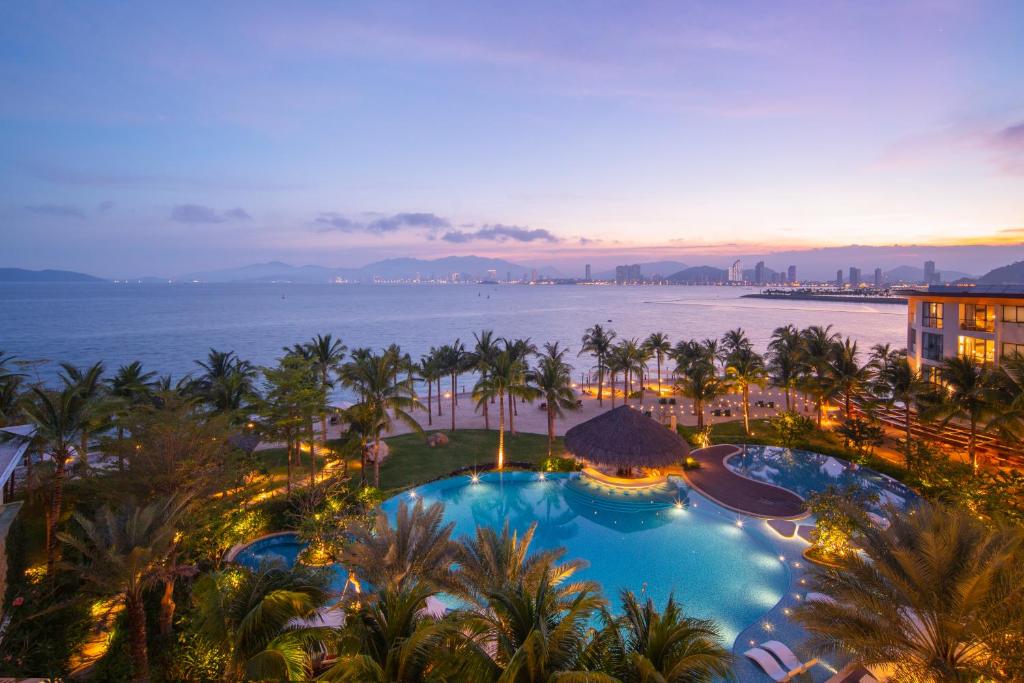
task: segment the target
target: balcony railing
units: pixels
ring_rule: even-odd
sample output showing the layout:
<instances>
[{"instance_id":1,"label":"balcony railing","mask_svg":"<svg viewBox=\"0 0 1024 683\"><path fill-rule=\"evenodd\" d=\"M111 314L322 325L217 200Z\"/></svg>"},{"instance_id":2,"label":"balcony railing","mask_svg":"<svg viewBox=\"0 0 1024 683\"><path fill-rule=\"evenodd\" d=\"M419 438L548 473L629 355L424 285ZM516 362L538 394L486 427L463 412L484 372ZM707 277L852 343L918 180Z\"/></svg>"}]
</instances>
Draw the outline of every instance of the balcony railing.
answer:
<instances>
[{"instance_id":1,"label":"balcony railing","mask_svg":"<svg viewBox=\"0 0 1024 683\"><path fill-rule=\"evenodd\" d=\"M994 320L983 320L981 321L973 319L960 319L960 327L962 330L971 331L994 332L995 323Z\"/></svg>"}]
</instances>

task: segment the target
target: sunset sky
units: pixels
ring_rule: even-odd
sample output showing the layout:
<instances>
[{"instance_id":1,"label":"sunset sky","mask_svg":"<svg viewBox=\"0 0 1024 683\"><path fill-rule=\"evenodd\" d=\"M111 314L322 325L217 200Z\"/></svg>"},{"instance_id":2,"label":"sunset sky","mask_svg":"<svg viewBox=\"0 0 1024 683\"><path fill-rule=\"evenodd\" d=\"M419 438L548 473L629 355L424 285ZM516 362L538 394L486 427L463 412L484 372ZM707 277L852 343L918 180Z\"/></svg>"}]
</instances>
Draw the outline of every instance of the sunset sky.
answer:
<instances>
[{"instance_id":1,"label":"sunset sky","mask_svg":"<svg viewBox=\"0 0 1024 683\"><path fill-rule=\"evenodd\" d=\"M104 275L164 275L270 259L345 267L391 256L494 255L537 263L604 262L643 256L722 263L731 254L847 244L1006 244L1007 263L1024 252L1024 1L822 2L816 2L214 3L5 2L0 12L0 266L69 268ZM970 272L970 262L947 265Z\"/></svg>"}]
</instances>

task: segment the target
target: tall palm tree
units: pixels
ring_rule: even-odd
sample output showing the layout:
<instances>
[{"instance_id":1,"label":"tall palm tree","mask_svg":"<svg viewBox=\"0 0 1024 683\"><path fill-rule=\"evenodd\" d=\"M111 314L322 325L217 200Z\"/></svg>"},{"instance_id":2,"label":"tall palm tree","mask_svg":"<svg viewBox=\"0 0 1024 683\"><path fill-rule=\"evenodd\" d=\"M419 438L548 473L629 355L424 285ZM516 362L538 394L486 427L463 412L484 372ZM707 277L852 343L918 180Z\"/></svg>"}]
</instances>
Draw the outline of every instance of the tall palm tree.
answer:
<instances>
[{"instance_id":1,"label":"tall palm tree","mask_svg":"<svg viewBox=\"0 0 1024 683\"><path fill-rule=\"evenodd\" d=\"M535 397L537 390L525 384L525 369L521 361L514 359L508 350L503 350L495 358L487 375L478 380L473 391L473 397L478 406L496 396L499 404L499 438L497 460L497 469L502 469L504 465L505 405L506 396L510 402L520 396ZM510 430L514 433L514 413L509 410Z\"/></svg>"},{"instance_id":2,"label":"tall palm tree","mask_svg":"<svg viewBox=\"0 0 1024 683\"><path fill-rule=\"evenodd\" d=\"M545 352L541 356L536 368L528 373L528 380L535 388L538 394L546 402L548 445L548 457L551 458L555 434L555 419L564 417L564 411L574 411L578 409L571 374L573 368L563 359L567 350L559 348L559 343L545 343Z\"/></svg>"},{"instance_id":3,"label":"tall palm tree","mask_svg":"<svg viewBox=\"0 0 1024 683\"><path fill-rule=\"evenodd\" d=\"M613 341L617 334L612 330L605 330L600 324L596 324L592 327L587 329L582 339L581 349L578 355L588 353L595 357L598 377L598 389L597 393L599 405L603 405L603 386L604 372L606 368L606 360L612 348Z\"/></svg>"},{"instance_id":4,"label":"tall palm tree","mask_svg":"<svg viewBox=\"0 0 1024 683\"><path fill-rule=\"evenodd\" d=\"M519 387L525 387L525 372L528 367L528 361L531 356L537 355L538 351L537 345L533 343L530 338L519 338L515 339L503 338L502 342L514 361L518 361L524 374L523 381L519 383ZM510 419L510 428L514 423L513 416L518 416L516 404L510 397L509 405ZM516 395L522 403L531 398L528 394L526 395ZM514 427L510 430L515 433Z\"/></svg>"},{"instance_id":5,"label":"tall palm tree","mask_svg":"<svg viewBox=\"0 0 1024 683\"><path fill-rule=\"evenodd\" d=\"M84 466L88 464L89 435L107 428L112 406L107 399L107 387L103 381L104 367L102 361L80 369L68 363L61 363L62 370L60 378L65 387L73 388L79 395L85 406L86 419L80 434L79 449Z\"/></svg>"},{"instance_id":6,"label":"tall palm tree","mask_svg":"<svg viewBox=\"0 0 1024 683\"><path fill-rule=\"evenodd\" d=\"M763 387L767 378L767 373L762 356L754 351L752 345L741 345L728 356L726 372L729 384L734 387L738 388L741 394L745 434L750 435L749 415L750 389L751 385Z\"/></svg>"},{"instance_id":7,"label":"tall palm tree","mask_svg":"<svg viewBox=\"0 0 1024 683\"><path fill-rule=\"evenodd\" d=\"M452 345L445 345L439 349L439 359L442 372L450 378L450 401L451 425L450 429L453 433L456 428L456 413L458 386L458 377L468 369L470 357L461 341L457 338Z\"/></svg>"},{"instance_id":8,"label":"tall palm tree","mask_svg":"<svg viewBox=\"0 0 1024 683\"><path fill-rule=\"evenodd\" d=\"M855 542L864 552L845 554L838 570L812 569L808 589L828 596L829 600L807 601L796 609L795 618L811 633L810 647L822 654L844 652L863 664L893 667L895 680L926 681L1010 680L1002 669L1002 653L1019 651L1024 624L1024 602L1020 589L1023 536L1021 529L985 524L966 509L923 505L909 514L894 515L887 530L861 521Z\"/></svg>"},{"instance_id":9,"label":"tall palm tree","mask_svg":"<svg viewBox=\"0 0 1024 683\"><path fill-rule=\"evenodd\" d=\"M664 332L654 332L649 335L644 342L644 347L656 358L658 390L660 395L662 388L662 373L661 371L664 358L670 353L672 346L668 337Z\"/></svg>"},{"instance_id":10,"label":"tall palm tree","mask_svg":"<svg viewBox=\"0 0 1024 683\"><path fill-rule=\"evenodd\" d=\"M74 386L65 386L61 392L53 392L33 387L22 409L35 427L35 442L53 460L54 466L50 496L50 505L47 512L46 527L47 571L52 577L56 556L56 528L62 512L63 488L66 477L67 466L75 451L74 445L88 425L89 417L88 406Z\"/></svg>"},{"instance_id":11,"label":"tall palm tree","mask_svg":"<svg viewBox=\"0 0 1024 683\"><path fill-rule=\"evenodd\" d=\"M648 357L636 338L622 340L615 352L619 358L619 365L624 375L624 387L626 400L631 397L634 378L639 374L642 383L642 376L645 363Z\"/></svg>"},{"instance_id":12,"label":"tall palm tree","mask_svg":"<svg viewBox=\"0 0 1024 683\"><path fill-rule=\"evenodd\" d=\"M774 329L768 348L768 370L773 382L784 389L787 412L792 409L792 391L800 381L802 346L800 335L796 328L790 324Z\"/></svg>"},{"instance_id":13,"label":"tall palm tree","mask_svg":"<svg viewBox=\"0 0 1024 683\"><path fill-rule=\"evenodd\" d=\"M834 397L835 383L830 380L829 363L834 355L835 346L839 341L839 335L831 331L831 325L825 327L811 326L801 331L802 352L801 361L801 388L815 399L817 426L821 427L826 403Z\"/></svg>"},{"instance_id":14,"label":"tall palm tree","mask_svg":"<svg viewBox=\"0 0 1024 683\"><path fill-rule=\"evenodd\" d=\"M713 401L725 393L725 384L716 374L714 365L709 360L702 360L693 362L688 366L679 370L680 376L677 380L676 389L684 396L694 401L694 407L697 418L697 430L704 430L704 408L706 404Z\"/></svg>"},{"instance_id":15,"label":"tall palm tree","mask_svg":"<svg viewBox=\"0 0 1024 683\"><path fill-rule=\"evenodd\" d=\"M116 428L118 441L122 441L124 437L124 426L126 418L141 405L152 402L156 379L156 373L144 371L142 365L138 360L119 367L116 373L109 381L109 394L118 404L113 408L117 424ZM123 469L124 460L119 452L119 469Z\"/></svg>"},{"instance_id":16,"label":"tall palm tree","mask_svg":"<svg viewBox=\"0 0 1024 683\"><path fill-rule=\"evenodd\" d=\"M394 420L404 423L419 435L424 431L409 411L424 408L415 397L412 383L407 379L396 380L394 369L394 360L386 354L372 354L354 359L342 367L339 376L343 384L355 390L361 398L360 403L365 410L375 416L374 423L377 431L374 435L374 486L380 488L380 441L384 431L389 431Z\"/></svg>"},{"instance_id":17,"label":"tall palm tree","mask_svg":"<svg viewBox=\"0 0 1024 683\"><path fill-rule=\"evenodd\" d=\"M722 635L714 621L685 616L679 603L670 594L664 609L659 612L650 598L642 603L633 592L625 589L620 593L623 611L619 619L611 619L598 639L604 646L599 657L603 664L600 668L624 683L640 683L646 681L658 681L666 683L707 683L730 678L732 659L731 653L721 645Z\"/></svg>"},{"instance_id":18,"label":"tall palm tree","mask_svg":"<svg viewBox=\"0 0 1024 683\"><path fill-rule=\"evenodd\" d=\"M319 375L321 384L328 390L333 389L332 375L338 371L348 348L343 344L341 339L334 339L331 334L322 335L318 334L306 344L306 348ZM325 442L328 438L327 425L328 419L326 411L321 416L321 437Z\"/></svg>"},{"instance_id":19,"label":"tall palm tree","mask_svg":"<svg viewBox=\"0 0 1024 683\"><path fill-rule=\"evenodd\" d=\"M146 613L143 597L145 590L160 581L160 572L174 545L177 521L184 505L184 500L173 498L155 502L141 508L130 504L117 512L103 506L92 519L75 512L74 518L81 530L81 535L58 533L59 538L77 551L82 561L72 567L90 590L104 596L120 596L123 600L128 620L133 680L146 682L149 678Z\"/></svg>"},{"instance_id":20,"label":"tall palm tree","mask_svg":"<svg viewBox=\"0 0 1024 683\"><path fill-rule=\"evenodd\" d=\"M922 406L921 417L926 420L935 421L944 426L955 419L967 420L969 426L968 453L970 463L976 473L978 467L976 447L978 429L982 422L997 415L1000 408L1004 404L999 375L993 370L966 356L958 356L944 360L938 371L942 387L921 399Z\"/></svg>"},{"instance_id":21,"label":"tall palm tree","mask_svg":"<svg viewBox=\"0 0 1024 683\"><path fill-rule=\"evenodd\" d=\"M264 563L254 571L237 566L205 574L196 583L192 592L200 634L219 652L227 657L227 665L224 678L230 681L253 680L310 680L315 659L335 638L332 628L313 624L320 619L318 611L327 604L329 596L324 575L299 565L289 570L279 563Z\"/></svg>"},{"instance_id":22,"label":"tall palm tree","mask_svg":"<svg viewBox=\"0 0 1024 683\"><path fill-rule=\"evenodd\" d=\"M493 330L486 329L475 335L475 343L470 364L482 378L489 370L501 348L497 338L495 338ZM489 415L489 402L484 402L481 406L485 422L485 429L490 430Z\"/></svg>"},{"instance_id":23,"label":"tall palm tree","mask_svg":"<svg viewBox=\"0 0 1024 683\"><path fill-rule=\"evenodd\" d=\"M858 343L847 337L842 342L838 342L834 345L832 355L827 364L827 369L833 393L843 396L845 416L847 420L852 419L852 403L854 396L869 382L871 375L871 368L867 365L863 365L859 362Z\"/></svg>"},{"instance_id":24,"label":"tall palm tree","mask_svg":"<svg viewBox=\"0 0 1024 683\"><path fill-rule=\"evenodd\" d=\"M721 345L723 356L727 358L743 350L747 350L752 349L753 345L746 333L742 328L737 328L728 331L724 334L721 341Z\"/></svg>"},{"instance_id":25,"label":"tall palm tree","mask_svg":"<svg viewBox=\"0 0 1024 683\"><path fill-rule=\"evenodd\" d=\"M930 385L924 381L920 373L910 363L905 352L890 351L889 357L885 362L878 365L875 388L875 393L881 395L884 402L890 407L897 402L902 403L904 416L905 442L906 452L909 460L910 447L912 438L912 408L920 398L930 391Z\"/></svg>"},{"instance_id":26,"label":"tall palm tree","mask_svg":"<svg viewBox=\"0 0 1024 683\"><path fill-rule=\"evenodd\" d=\"M254 384L258 374L257 368L251 363L238 357L234 351L224 352L211 348L205 361L194 361L203 371L195 381L195 389L214 412L233 415L235 419L240 419L240 415L244 410L244 403L254 394ZM285 349L286 352L306 355L305 349L297 344L297 348Z\"/></svg>"},{"instance_id":27,"label":"tall palm tree","mask_svg":"<svg viewBox=\"0 0 1024 683\"><path fill-rule=\"evenodd\" d=\"M418 363L417 368L419 379L425 383L427 388L427 399L426 410L428 421L428 426L432 426L433 408L433 392L434 382L439 380L441 373L439 373L437 356L433 349L432 352L421 356L420 362Z\"/></svg>"},{"instance_id":28,"label":"tall palm tree","mask_svg":"<svg viewBox=\"0 0 1024 683\"><path fill-rule=\"evenodd\" d=\"M436 591L424 584L414 583L398 588L385 588L360 604L356 612L349 617L341 634L339 659L316 680L358 683L417 683L430 679L430 674L451 657L448 646L461 635L452 619L437 619L427 613L427 601Z\"/></svg>"},{"instance_id":29,"label":"tall palm tree","mask_svg":"<svg viewBox=\"0 0 1024 683\"><path fill-rule=\"evenodd\" d=\"M455 523L443 521L444 505L437 502L425 508L422 500L417 500L411 508L402 500L392 525L384 511L378 510L371 523L355 525L351 531L351 540L343 549L342 563L362 581L378 588L400 589L411 584L425 584L439 590L453 586L452 563L457 548L451 538Z\"/></svg>"}]
</instances>

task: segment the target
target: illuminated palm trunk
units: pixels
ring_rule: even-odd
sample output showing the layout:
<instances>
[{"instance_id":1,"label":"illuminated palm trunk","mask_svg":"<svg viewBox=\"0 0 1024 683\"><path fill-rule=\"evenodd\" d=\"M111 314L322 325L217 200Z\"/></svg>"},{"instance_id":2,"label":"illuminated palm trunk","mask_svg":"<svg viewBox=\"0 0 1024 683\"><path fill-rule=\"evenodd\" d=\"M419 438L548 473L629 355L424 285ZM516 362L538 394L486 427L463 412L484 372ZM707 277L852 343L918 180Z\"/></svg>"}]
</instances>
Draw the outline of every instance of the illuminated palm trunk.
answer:
<instances>
[{"instance_id":1,"label":"illuminated palm trunk","mask_svg":"<svg viewBox=\"0 0 1024 683\"><path fill-rule=\"evenodd\" d=\"M502 390L499 394L499 405L500 409L499 428L498 464L498 468L499 470L503 469L504 461L504 393Z\"/></svg>"}]
</instances>

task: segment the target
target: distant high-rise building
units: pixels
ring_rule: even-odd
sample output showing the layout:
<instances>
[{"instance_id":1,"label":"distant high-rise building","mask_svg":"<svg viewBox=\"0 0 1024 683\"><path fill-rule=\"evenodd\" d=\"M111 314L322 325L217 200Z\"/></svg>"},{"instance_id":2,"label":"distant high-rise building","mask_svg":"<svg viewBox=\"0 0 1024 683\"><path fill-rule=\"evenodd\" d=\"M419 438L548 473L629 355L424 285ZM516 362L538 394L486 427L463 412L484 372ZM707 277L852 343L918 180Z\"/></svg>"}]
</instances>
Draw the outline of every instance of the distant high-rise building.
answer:
<instances>
[{"instance_id":1,"label":"distant high-rise building","mask_svg":"<svg viewBox=\"0 0 1024 683\"><path fill-rule=\"evenodd\" d=\"M454 283L455 282L459 282L460 278L460 274L457 272L452 272L450 281Z\"/></svg>"},{"instance_id":2,"label":"distant high-rise building","mask_svg":"<svg viewBox=\"0 0 1024 683\"><path fill-rule=\"evenodd\" d=\"M537 282L537 270L535 269L531 269L530 276L530 282Z\"/></svg>"},{"instance_id":3,"label":"distant high-rise building","mask_svg":"<svg viewBox=\"0 0 1024 683\"><path fill-rule=\"evenodd\" d=\"M585 280L588 282L592 281L591 264L586 264L585 269Z\"/></svg>"},{"instance_id":4,"label":"distant high-rise building","mask_svg":"<svg viewBox=\"0 0 1024 683\"><path fill-rule=\"evenodd\" d=\"M880 287L884 284L884 279L882 270L880 267L876 267L874 271L874 283L875 287Z\"/></svg>"},{"instance_id":5,"label":"distant high-rise building","mask_svg":"<svg viewBox=\"0 0 1024 683\"><path fill-rule=\"evenodd\" d=\"M743 282L743 277L742 266L740 260L736 260L728 270L728 281L733 282Z\"/></svg>"},{"instance_id":6,"label":"distant high-rise building","mask_svg":"<svg viewBox=\"0 0 1024 683\"><path fill-rule=\"evenodd\" d=\"M841 287L843 286L843 272L841 269L837 269L836 278L835 282L836 286Z\"/></svg>"},{"instance_id":7,"label":"distant high-rise building","mask_svg":"<svg viewBox=\"0 0 1024 683\"><path fill-rule=\"evenodd\" d=\"M849 269L849 283L851 287L858 287L861 282L861 271L859 268L851 266Z\"/></svg>"},{"instance_id":8,"label":"distant high-rise building","mask_svg":"<svg viewBox=\"0 0 1024 683\"><path fill-rule=\"evenodd\" d=\"M510 282L509 283L513 280L512 279L510 271L507 271L506 276L506 282Z\"/></svg>"},{"instance_id":9,"label":"distant high-rise building","mask_svg":"<svg viewBox=\"0 0 1024 683\"><path fill-rule=\"evenodd\" d=\"M787 271L787 278L788 282L793 283L797 282L797 270L795 265L789 265Z\"/></svg>"},{"instance_id":10,"label":"distant high-rise building","mask_svg":"<svg viewBox=\"0 0 1024 683\"><path fill-rule=\"evenodd\" d=\"M755 284L764 284L766 281L766 272L765 265L764 261L759 261L755 266Z\"/></svg>"},{"instance_id":11,"label":"distant high-rise building","mask_svg":"<svg viewBox=\"0 0 1024 683\"><path fill-rule=\"evenodd\" d=\"M494 269L489 269L487 272L487 279L491 281L496 281L497 279L497 271Z\"/></svg>"},{"instance_id":12,"label":"distant high-rise building","mask_svg":"<svg viewBox=\"0 0 1024 683\"><path fill-rule=\"evenodd\" d=\"M634 264L630 265L616 266L616 284L633 284L642 282L641 268L639 264Z\"/></svg>"},{"instance_id":13,"label":"distant high-rise building","mask_svg":"<svg viewBox=\"0 0 1024 683\"><path fill-rule=\"evenodd\" d=\"M935 261L924 261L924 284L937 284L939 281L935 266Z\"/></svg>"}]
</instances>

